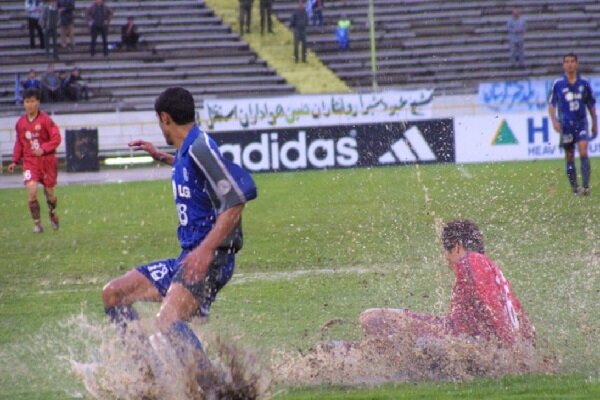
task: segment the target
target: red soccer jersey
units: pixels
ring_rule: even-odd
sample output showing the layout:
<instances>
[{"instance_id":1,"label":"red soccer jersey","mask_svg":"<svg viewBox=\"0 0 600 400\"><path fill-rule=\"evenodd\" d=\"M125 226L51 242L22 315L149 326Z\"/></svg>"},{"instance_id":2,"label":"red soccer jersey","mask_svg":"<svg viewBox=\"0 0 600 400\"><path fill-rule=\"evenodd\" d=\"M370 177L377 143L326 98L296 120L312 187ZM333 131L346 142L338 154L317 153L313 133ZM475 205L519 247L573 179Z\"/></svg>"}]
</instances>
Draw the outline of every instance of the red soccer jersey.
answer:
<instances>
[{"instance_id":1,"label":"red soccer jersey","mask_svg":"<svg viewBox=\"0 0 600 400\"><path fill-rule=\"evenodd\" d=\"M44 152L44 156L50 155L54 156L56 149L61 144L61 137L58 127L48 115L40 111L36 117L30 122L26 114L20 117L16 125L17 136L14 147L13 156L13 162L17 163L24 159L28 161L33 161L39 158L33 154L33 150L40 147Z\"/></svg>"},{"instance_id":2,"label":"red soccer jersey","mask_svg":"<svg viewBox=\"0 0 600 400\"><path fill-rule=\"evenodd\" d=\"M484 255L474 252L470 252L453 266L456 278L453 290L449 319L451 331L456 334L465 334L469 336L479 336L490 339L496 338L507 344L513 343L519 337L534 342L534 329L524 312L510 285L498 267Z\"/></svg>"}]
</instances>

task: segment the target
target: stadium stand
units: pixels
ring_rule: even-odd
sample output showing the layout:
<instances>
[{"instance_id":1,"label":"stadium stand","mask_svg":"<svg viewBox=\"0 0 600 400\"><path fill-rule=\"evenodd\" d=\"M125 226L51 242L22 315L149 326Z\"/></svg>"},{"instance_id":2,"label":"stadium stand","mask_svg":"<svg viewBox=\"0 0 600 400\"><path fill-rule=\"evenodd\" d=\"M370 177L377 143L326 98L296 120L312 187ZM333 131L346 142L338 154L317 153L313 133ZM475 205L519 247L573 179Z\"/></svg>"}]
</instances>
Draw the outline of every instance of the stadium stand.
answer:
<instances>
[{"instance_id":1,"label":"stadium stand","mask_svg":"<svg viewBox=\"0 0 600 400\"><path fill-rule=\"evenodd\" d=\"M448 2L444 0L374 0L378 79L379 87L410 88L435 88L438 95L476 93L480 81L525 79L535 77L555 77L561 73L560 58L572 50L579 55L583 74L600 72L599 34L600 6L596 0L469 0ZM140 47L134 52L113 51L108 58L89 56L89 32L82 13L91 1L77 0L76 51L62 53L56 69L69 69L74 65L80 66L94 97L88 102L50 104L52 112L76 112L150 109L154 98L165 85L181 84L191 89L200 102L205 97L264 96L294 93L294 88L286 82L201 0L140 1L128 0L111 0L107 2L115 12L109 37L111 43L120 41L119 29L129 15L133 15L141 33ZM357 92L372 89L371 59L368 20L368 0L324 1L324 27L309 26L308 45L327 66ZM14 79L17 72L24 74L32 67L41 74L46 68L47 62L43 49L30 50L22 0L5 0L0 3L0 114L12 114L21 109L14 102ZM528 25L525 42L526 68L510 68L505 24L514 7L519 8ZM344 13L352 20L350 50L338 51L334 30L336 23ZM288 23L296 0L274 1L274 12L282 23Z\"/></svg>"},{"instance_id":2,"label":"stadium stand","mask_svg":"<svg viewBox=\"0 0 600 400\"><path fill-rule=\"evenodd\" d=\"M476 0L447 1L442 0L373 0L374 7L378 72L377 79L379 86L410 88L434 87L437 94L461 94L476 93L479 81L508 80L553 76L561 73L561 56L572 50L580 55L581 71L587 73L600 71L600 54L595 50L600 43L598 24L600 20L600 5L597 0L510 0L506 1ZM308 45L326 65L356 91L370 90L372 85L371 58L368 19L368 0L324 1L324 27L311 26L308 32ZM508 59L509 54L506 31L506 23L513 8L518 8L528 24L525 40L526 68L511 70ZM343 14L352 20L350 50L339 52L334 30L337 22ZM288 23L296 0L274 2L274 11L281 22Z\"/></svg>"},{"instance_id":3,"label":"stadium stand","mask_svg":"<svg viewBox=\"0 0 600 400\"><path fill-rule=\"evenodd\" d=\"M134 16L141 36L138 51L112 50L108 57L102 56L100 43L95 58L89 55L90 36L84 13L91 0L77 0L76 5L76 45L74 51L65 50L60 52L60 60L55 63L56 70L69 70L75 65L81 68L83 77L88 83L92 97L89 102L47 104L44 109L54 112L82 112L151 109L156 96L166 85L184 85L194 93L200 103L203 98L223 96L231 97L249 95L273 95L294 93L294 89L250 49L248 45L199 0L140 1L126 0L111 0L106 2L114 11L109 36L110 45L120 42L120 29L129 15ZM15 75L20 72L22 77L31 69L35 69L39 75L45 72L48 62L43 49L30 49L23 0L3 0L0 4L0 115L13 115L22 109L22 105L15 105Z\"/></svg>"}]
</instances>

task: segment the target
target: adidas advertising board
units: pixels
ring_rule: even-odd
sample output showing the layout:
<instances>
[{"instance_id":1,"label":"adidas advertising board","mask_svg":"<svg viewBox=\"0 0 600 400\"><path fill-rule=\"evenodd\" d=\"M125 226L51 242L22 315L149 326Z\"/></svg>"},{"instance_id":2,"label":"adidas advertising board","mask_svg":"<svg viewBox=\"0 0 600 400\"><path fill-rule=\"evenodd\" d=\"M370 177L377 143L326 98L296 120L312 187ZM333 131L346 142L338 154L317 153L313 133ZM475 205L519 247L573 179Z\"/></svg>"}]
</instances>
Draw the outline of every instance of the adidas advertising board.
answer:
<instances>
[{"instance_id":1,"label":"adidas advertising board","mask_svg":"<svg viewBox=\"0 0 600 400\"><path fill-rule=\"evenodd\" d=\"M219 132L212 135L218 143L223 154L250 171L280 171L335 168L367 167L421 163L454 162L454 137L452 119L439 119L441 120L417 121L402 123L368 124L336 126L226 132Z\"/></svg>"},{"instance_id":2,"label":"adidas advertising board","mask_svg":"<svg viewBox=\"0 0 600 400\"><path fill-rule=\"evenodd\" d=\"M455 117L456 141L456 163L492 162L497 161L520 161L564 158L564 152L560 144L560 135L554 131L549 117L545 111L535 111L527 113L509 113L485 116ZM588 143L588 152L590 157L600 157L600 137Z\"/></svg>"}]
</instances>

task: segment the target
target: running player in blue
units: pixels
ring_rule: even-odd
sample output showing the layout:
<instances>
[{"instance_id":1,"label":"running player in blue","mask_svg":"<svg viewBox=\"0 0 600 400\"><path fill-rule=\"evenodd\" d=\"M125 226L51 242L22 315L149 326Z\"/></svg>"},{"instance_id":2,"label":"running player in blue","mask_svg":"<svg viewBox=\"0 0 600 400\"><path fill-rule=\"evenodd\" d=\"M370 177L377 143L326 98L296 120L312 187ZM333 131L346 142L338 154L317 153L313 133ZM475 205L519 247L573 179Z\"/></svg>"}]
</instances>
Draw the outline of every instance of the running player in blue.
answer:
<instances>
[{"instance_id":1,"label":"running player in blue","mask_svg":"<svg viewBox=\"0 0 600 400\"><path fill-rule=\"evenodd\" d=\"M563 77L555 81L549 96L548 107L549 114L554 128L561 136L561 144L564 148L566 160L566 173L574 194L590 195L589 185L591 170L588 154L588 141L596 138L598 131L594 96L588 81L581 78L577 71L578 61L576 54L570 53L563 57L563 68L565 73ZM577 144L580 156L583 190L578 185L577 173L575 165L575 144ZM586 108L589 112L592 120L591 137L588 128Z\"/></svg>"},{"instance_id":2,"label":"running player in blue","mask_svg":"<svg viewBox=\"0 0 600 400\"><path fill-rule=\"evenodd\" d=\"M142 140L132 141L129 145L135 149L146 151L155 159L172 166L172 186L179 223L177 234L181 247L181 252L177 258L168 258L140 266L111 281L103 288L102 295L105 310L110 320L126 330L129 320L138 319L132 304L138 301L163 301L157 317L158 332L150 337L150 344L154 347L157 336L161 343L169 343L178 349L182 346L199 354L203 351L200 342L185 321L196 315L207 317L217 292L227 283L233 273L236 253L242 248L241 216L245 203L257 197L256 188L252 176L240 167L222 156L216 143L209 135L199 129L195 122L196 111L193 98L190 92L181 87L167 88L156 100L155 109L166 143L178 149L175 155L158 151L153 144Z\"/></svg>"}]
</instances>

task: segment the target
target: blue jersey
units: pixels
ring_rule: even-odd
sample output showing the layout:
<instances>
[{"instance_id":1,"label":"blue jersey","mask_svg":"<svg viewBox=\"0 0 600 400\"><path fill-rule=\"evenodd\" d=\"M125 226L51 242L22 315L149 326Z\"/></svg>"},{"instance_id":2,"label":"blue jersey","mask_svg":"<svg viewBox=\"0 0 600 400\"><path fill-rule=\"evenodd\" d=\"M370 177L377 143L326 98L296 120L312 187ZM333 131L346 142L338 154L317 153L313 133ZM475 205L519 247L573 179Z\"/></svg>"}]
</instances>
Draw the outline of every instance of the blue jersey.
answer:
<instances>
[{"instance_id":1,"label":"blue jersey","mask_svg":"<svg viewBox=\"0 0 600 400\"><path fill-rule=\"evenodd\" d=\"M197 246L211 230L219 214L232 207L256 198L257 194L256 187L250 174L240 167L222 156L215 141L195 124L190 131L176 155L172 171L172 181L173 191L179 222L177 233L182 249L191 249ZM241 226L238 226L221 246L236 251L240 249L242 244Z\"/></svg>"},{"instance_id":2,"label":"blue jersey","mask_svg":"<svg viewBox=\"0 0 600 400\"><path fill-rule=\"evenodd\" d=\"M562 78L555 81L551 90L548 102L557 108L558 112L558 119L563 129L581 129L583 126L587 132L587 115L586 108L595 106L595 99L589 83L587 80L581 78L579 73L574 84L569 83L565 74Z\"/></svg>"}]
</instances>

